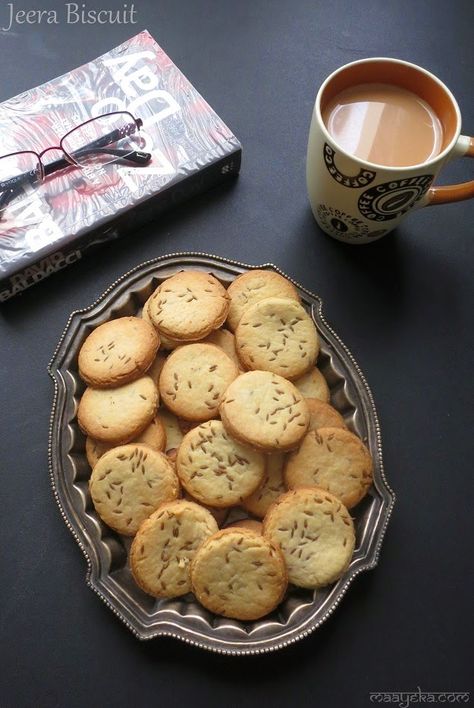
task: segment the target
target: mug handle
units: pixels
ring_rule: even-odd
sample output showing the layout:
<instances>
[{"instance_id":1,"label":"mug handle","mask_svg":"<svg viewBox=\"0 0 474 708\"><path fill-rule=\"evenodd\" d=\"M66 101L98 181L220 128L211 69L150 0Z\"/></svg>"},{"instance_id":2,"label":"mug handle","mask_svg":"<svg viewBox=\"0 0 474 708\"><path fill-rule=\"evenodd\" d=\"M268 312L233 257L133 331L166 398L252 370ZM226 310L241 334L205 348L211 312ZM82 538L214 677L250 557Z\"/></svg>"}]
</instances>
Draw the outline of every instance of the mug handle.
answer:
<instances>
[{"instance_id":1,"label":"mug handle","mask_svg":"<svg viewBox=\"0 0 474 708\"><path fill-rule=\"evenodd\" d=\"M474 198L474 180L453 185L439 186L433 186L428 190L426 206L455 202ZM474 157L474 137L460 136L454 150L453 157Z\"/></svg>"}]
</instances>

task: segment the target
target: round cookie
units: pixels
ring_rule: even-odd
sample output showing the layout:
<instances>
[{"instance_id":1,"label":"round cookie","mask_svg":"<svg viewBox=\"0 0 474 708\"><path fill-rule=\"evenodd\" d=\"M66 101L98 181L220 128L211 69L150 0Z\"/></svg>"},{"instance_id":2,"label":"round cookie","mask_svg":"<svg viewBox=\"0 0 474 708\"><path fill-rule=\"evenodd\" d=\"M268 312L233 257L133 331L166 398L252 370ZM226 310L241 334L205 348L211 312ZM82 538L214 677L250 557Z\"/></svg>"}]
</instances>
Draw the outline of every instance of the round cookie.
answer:
<instances>
[{"instance_id":1,"label":"round cookie","mask_svg":"<svg viewBox=\"0 0 474 708\"><path fill-rule=\"evenodd\" d=\"M105 453L98 461L93 470L89 483L89 488L94 506L98 514L106 524L120 533L129 536L134 535L143 521L161 504L177 498L179 493L179 482L172 465L163 453L155 451L145 445L129 444L117 447Z\"/></svg>"},{"instance_id":2,"label":"round cookie","mask_svg":"<svg viewBox=\"0 0 474 708\"><path fill-rule=\"evenodd\" d=\"M231 523L225 528L245 528L250 530L256 533L261 534L263 529L263 525L262 522L249 518L245 518Z\"/></svg>"},{"instance_id":3,"label":"round cookie","mask_svg":"<svg viewBox=\"0 0 474 708\"><path fill-rule=\"evenodd\" d=\"M314 367L303 376L294 381L294 384L303 395L306 398L315 398L327 403L330 399L330 393L328 385L324 377L318 368Z\"/></svg>"},{"instance_id":4,"label":"round cookie","mask_svg":"<svg viewBox=\"0 0 474 708\"><path fill-rule=\"evenodd\" d=\"M241 506L251 513L260 518L264 517L268 509L276 500L279 496L287 491L284 481L283 472L286 456L284 453L275 453L267 456L266 463L264 481L257 490L243 501Z\"/></svg>"},{"instance_id":5,"label":"round cookie","mask_svg":"<svg viewBox=\"0 0 474 708\"><path fill-rule=\"evenodd\" d=\"M281 552L269 541L261 535L247 529L227 528L205 540L198 550L191 565L191 579L193 591L200 603L210 611L231 618L245 620L256 620L266 615L277 607L284 595L287 585L287 575L284 561Z\"/></svg>"},{"instance_id":6,"label":"round cookie","mask_svg":"<svg viewBox=\"0 0 474 708\"><path fill-rule=\"evenodd\" d=\"M148 305L148 313L156 328L168 338L189 341L196 341L205 337L212 331L219 328L226 319L229 307L229 298L225 289L213 275L204 272L187 270L180 272L164 281L150 298Z\"/></svg>"},{"instance_id":7,"label":"round cookie","mask_svg":"<svg viewBox=\"0 0 474 708\"><path fill-rule=\"evenodd\" d=\"M171 450L177 450L182 442L183 434L180 428L178 419L174 414L164 408L160 408L159 415L164 427L166 435L166 445L165 450L167 453Z\"/></svg>"},{"instance_id":8,"label":"round cookie","mask_svg":"<svg viewBox=\"0 0 474 708\"><path fill-rule=\"evenodd\" d=\"M267 370L291 380L299 378L315 365L319 349L319 340L316 328L312 319L298 302L283 298L267 298L248 307L241 318L235 333L237 353L244 367L253 370Z\"/></svg>"},{"instance_id":9,"label":"round cookie","mask_svg":"<svg viewBox=\"0 0 474 708\"><path fill-rule=\"evenodd\" d=\"M77 416L80 427L89 436L101 442L116 444L130 441L141 433L151 422L155 416L158 403L158 390L150 377L145 376L117 388L105 389L87 388L84 393L79 403Z\"/></svg>"},{"instance_id":10,"label":"round cookie","mask_svg":"<svg viewBox=\"0 0 474 708\"><path fill-rule=\"evenodd\" d=\"M373 463L369 451L359 438L348 430L328 427L309 432L303 440L299 450L288 456L285 471L285 480L289 489L314 486L327 490L341 500L347 508L352 508L365 496L372 482Z\"/></svg>"},{"instance_id":11,"label":"round cookie","mask_svg":"<svg viewBox=\"0 0 474 708\"><path fill-rule=\"evenodd\" d=\"M235 345L235 337L229 330L221 328L211 333L203 342L206 343L213 344L221 349L232 359L239 369L241 368L241 363L237 355Z\"/></svg>"},{"instance_id":12,"label":"round cookie","mask_svg":"<svg viewBox=\"0 0 474 708\"><path fill-rule=\"evenodd\" d=\"M141 526L136 535L131 547L130 558L131 569L136 582L147 593L157 598L176 597L191 591L190 566L197 550L204 540L219 530L211 514L204 508L190 501L180 500L161 505Z\"/></svg>"},{"instance_id":13,"label":"round cookie","mask_svg":"<svg viewBox=\"0 0 474 708\"><path fill-rule=\"evenodd\" d=\"M293 299L299 303L300 299L296 289L291 282L279 274L274 272L256 269L245 273L235 279L228 288L227 292L230 297L230 304L227 322L230 329L235 331L243 314L247 307L263 299L271 297L280 297Z\"/></svg>"},{"instance_id":14,"label":"round cookie","mask_svg":"<svg viewBox=\"0 0 474 708\"><path fill-rule=\"evenodd\" d=\"M99 326L87 337L82 346L79 353L78 363L80 376L87 384L96 388L106 388L115 387L139 378L151 365L156 355L160 342L155 329L144 320L136 317L122 317L105 323Z\"/></svg>"},{"instance_id":15,"label":"round cookie","mask_svg":"<svg viewBox=\"0 0 474 708\"><path fill-rule=\"evenodd\" d=\"M149 425L133 442L146 445L157 451L161 451L165 448L166 442L166 433L162 422L157 415ZM110 444L104 443L94 439L88 436L86 440L86 453L87 459L91 467L94 467L100 457L115 446Z\"/></svg>"},{"instance_id":16,"label":"round cookie","mask_svg":"<svg viewBox=\"0 0 474 708\"><path fill-rule=\"evenodd\" d=\"M304 588L319 588L334 582L344 573L350 563L355 543L355 534L352 520L346 508L335 496L316 488L303 488L298 490L290 491L278 499L266 515L263 526L263 534L282 550L286 564L289 582Z\"/></svg>"},{"instance_id":17,"label":"round cookie","mask_svg":"<svg viewBox=\"0 0 474 708\"><path fill-rule=\"evenodd\" d=\"M160 374L167 357L166 351L159 350L157 354L149 369L147 371L147 375L150 376L158 388L159 378Z\"/></svg>"},{"instance_id":18,"label":"round cookie","mask_svg":"<svg viewBox=\"0 0 474 708\"><path fill-rule=\"evenodd\" d=\"M262 482L265 469L265 458L263 454L244 445L231 438L227 433L221 421L211 420L198 426L185 435L177 454L177 472L183 486L198 502L217 507L227 507L237 504L254 491Z\"/></svg>"},{"instance_id":19,"label":"round cookie","mask_svg":"<svg viewBox=\"0 0 474 708\"><path fill-rule=\"evenodd\" d=\"M310 411L310 421L309 430L316 430L323 427L336 427L346 429L347 427L342 417L338 411L330 405L316 398L305 398Z\"/></svg>"},{"instance_id":20,"label":"round cookie","mask_svg":"<svg viewBox=\"0 0 474 708\"><path fill-rule=\"evenodd\" d=\"M265 371L251 371L243 374L233 381L226 391L220 407L220 412L223 424L230 435L246 444L268 452L289 450L296 447L305 434L309 424L309 409L303 397L291 382L275 374Z\"/></svg>"},{"instance_id":21,"label":"round cookie","mask_svg":"<svg viewBox=\"0 0 474 708\"><path fill-rule=\"evenodd\" d=\"M159 335L160 339L160 345L161 349L169 351L174 349L179 346L186 342L172 339L162 333ZM152 296L145 302L142 310L141 317L156 329L154 331L158 331L149 313L149 306Z\"/></svg>"},{"instance_id":22,"label":"round cookie","mask_svg":"<svg viewBox=\"0 0 474 708\"><path fill-rule=\"evenodd\" d=\"M163 402L172 412L186 420L200 422L216 417L223 394L229 385L238 375L237 365L219 348L210 344L195 343L183 346L175 350L167 359L164 365L160 376L159 387Z\"/></svg>"},{"instance_id":23,"label":"round cookie","mask_svg":"<svg viewBox=\"0 0 474 708\"><path fill-rule=\"evenodd\" d=\"M229 508L224 507L220 508L214 507L209 506L197 500L184 489L183 492L183 499L193 502L202 506L208 511L209 511L214 518L219 528L224 525L229 513Z\"/></svg>"}]
</instances>

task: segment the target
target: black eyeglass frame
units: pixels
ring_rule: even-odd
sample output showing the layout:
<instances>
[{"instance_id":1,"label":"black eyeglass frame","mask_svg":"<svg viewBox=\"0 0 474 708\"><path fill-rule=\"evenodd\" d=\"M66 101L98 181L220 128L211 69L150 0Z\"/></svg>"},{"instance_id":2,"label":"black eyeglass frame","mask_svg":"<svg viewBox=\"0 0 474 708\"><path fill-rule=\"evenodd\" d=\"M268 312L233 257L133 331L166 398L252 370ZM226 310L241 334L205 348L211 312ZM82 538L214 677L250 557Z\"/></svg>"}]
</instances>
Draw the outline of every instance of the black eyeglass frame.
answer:
<instances>
[{"instance_id":1,"label":"black eyeglass frame","mask_svg":"<svg viewBox=\"0 0 474 708\"><path fill-rule=\"evenodd\" d=\"M49 176L54 173L70 167L76 167L84 169L84 165L77 161L63 146L65 140L77 130L101 118L117 115L125 115L132 119L130 123L122 129L116 129L75 151L75 155L84 154L107 154L112 155L118 160L123 159L139 165L145 165L151 160L152 154L140 151L109 147L125 137L139 131L144 122L139 118L135 118L129 111L114 111L97 116L79 124L65 134L61 139L58 146L51 146L40 152L28 150L14 152L0 156L0 159L27 154L34 155L37 160L37 168L15 176L5 181L0 181L0 217L7 204L15 197L15 193L26 184L34 185L42 182ZM42 162L42 157L50 150L59 150L64 154L64 158L56 160L46 165ZM125 131L129 126L134 128Z\"/></svg>"}]
</instances>

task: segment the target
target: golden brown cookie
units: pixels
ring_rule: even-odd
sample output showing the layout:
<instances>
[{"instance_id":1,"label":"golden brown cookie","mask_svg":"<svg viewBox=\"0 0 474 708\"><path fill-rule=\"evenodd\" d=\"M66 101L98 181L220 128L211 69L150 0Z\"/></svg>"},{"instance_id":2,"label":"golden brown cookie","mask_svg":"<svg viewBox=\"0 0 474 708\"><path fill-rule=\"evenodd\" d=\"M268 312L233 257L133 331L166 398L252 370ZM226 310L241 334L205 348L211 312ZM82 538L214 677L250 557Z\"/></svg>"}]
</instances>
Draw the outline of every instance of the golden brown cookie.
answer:
<instances>
[{"instance_id":1,"label":"golden brown cookie","mask_svg":"<svg viewBox=\"0 0 474 708\"><path fill-rule=\"evenodd\" d=\"M150 367L147 371L147 375L150 376L158 388L159 378L160 374L167 357L167 353L161 350L157 354L153 362Z\"/></svg>"},{"instance_id":2,"label":"golden brown cookie","mask_svg":"<svg viewBox=\"0 0 474 708\"><path fill-rule=\"evenodd\" d=\"M183 436L179 424L178 418L172 413L163 407L159 409L159 416L163 424L166 435L166 444L165 451L168 452L173 449L177 450L182 442Z\"/></svg>"},{"instance_id":3,"label":"golden brown cookie","mask_svg":"<svg viewBox=\"0 0 474 708\"><path fill-rule=\"evenodd\" d=\"M247 529L227 528L206 539L199 548L191 564L191 579L193 591L201 604L212 612L232 618L243 620L255 620L266 615L276 608L282 599L287 588L287 575L284 561L280 550L261 535Z\"/></svg>"},{"instance_id":4,"label":"golden brown cookie","mask_svg":"<svg viewBox=\"0 0 474 708\"><path fill-rule=\"evenodd\" d=\"M153 450L145 445L130 444L117 447L105 453L98 461L93 470L89 483L90 492L94 506L98 514L107 525L124 535L134 535L143 521L161 504L177 498L179 493L179 482L173 467L164 454Z\"/></svg>"},{"instance_id":5,"label":"golden brown cookie","mask_svg":"<svg viewBox=\"0 0 474 708\"><path fill-rule=\"evenodd\" d=\"M339 498L347 508L352 508L365 496L372 482L373 463L369 451L359 438L348 430L327 427L308 432L298 450L288 456L285 471L285 480L289 489L314 486L324 489Z\"/></svg>"},{"instance_id":6,"label":"golden brown cookie","mask_svg":"<svg viewBox=\"0 0 474 708\"><path fill-rule=\"evenodd\" d=\"M146 445L157 451L161 451L165 449L166 441L166 433L162 422L157 415L149 425L133 442ZM115 445L104 443L96 440L88 436L86 440L86 453L87 459L91 467L94 467L100 457L114 447Z\"/></svg>"},{"instance_id":7,"label":"golden brown cookie","mask_svg":"<svg viewBox=\"0 0 474 708\"><path fill-rule=\"evenodd\" d=\"M159 335L160 341L160 349L168 351L172 350L180 346L186 342L173 339L168 337L162 333ZM157 332L158 331L149 313L149 306L151 299L153 295L148 298L142 309L141 317L154 327Z\"/></svg>"},{"instance_id":8,"label":"golden brown cookie","mask_svg":"<svg viewBox=\"0 0 474 708\"><path fill-rule=\"evenodd\" d=\"M214 344L223 350L234 362L239 369L242 367L241 363L237 355L235 347L235 337L229 330L223 328L216 330L203 340L204 343Z\"/></svg>"},{"instance_id":9,"label":"golden brown cookie","mask_svg":"<svg viewBox=\"0 0 474 708\"><path fill-rule=\"evenodd\" d=\"M311 369L304 375L293 382L294 384L303 395L306 398L315 398L323 401L324 402L329 402L330 398L330 393L328 385L324 377L318 368L315 367Z\"/></svg>"},{"instance_id":10,"label":"golden brown cookie","mask_svg":"<svg viewBox=\"0 0 474 708\"><path fill-rule=\"evenodd\" d=\"M180 347L170 354L164 365L160 376L159 387L163 402L173 413L186 420L200 422L216 417L223 394L229 385L238 375L237 365L219 348L210 344L197 343Z\"/></svg>"},{"instance_id":11,"label":"golden brown cookie","mask_svg":"<svg viewBox=\"0 0 474 708\"><path fill-rule=\"evenodd\" d=\"M97 327L86 339L80 349L78 363L80 376L89 385L96 388L112 388L137 379L150 367L156 355L159 345L159 339L155 329L142 319L135 317L122 317L105 323Z\"/></svg>"},{"instance_id":12,"label":"golden brown cookie","mask_svg":"<svg viewBox=\"0 0 474 708\"><path fill-rule=\"evenodd\" d=\"M141 525L132 544L130 555L130 562L133 575L138 585L146 592L155 597L178 597L191 591L190 566L198 548L206 538L217 532L218 528L213 516L204 508L189 501L181 500L162 505Z\"/></svg>"},{"instance_id":13,"label":"golden brown cookie","mask_svg":"<svg viewBox=\"0 0 474 708\"><path fill-rule=\"evenodd\" d=\"M314 322L301 305L294 300L281 298L267 298L247 307L235 332L237 354L246 369L270 371L291 380L299 378L315 365L319 349L319 339Z\"/></svg>"},{"instance_id":14,"label":"golden brown cookie","mask_svg":"<svg viewBox=\"0 0 474 708\"><path fill-rule=\"evenodd\" d=\"M204 338L214 330L219 328L226 319L229 307L229 298L225 289L213 275L204 272L187 270L180 272L164 281L150 298L148 305L148 313L156 328L168 338L187 341L196 341Z\"/></svg>"},{"instance_id":15,"label":"golden brown cookie","mask_svg":"<svg viewBox=\"0 0 474 708\"><path fill-rule=\"evenodd\" d=\"M342 417L338 411L330 405L316 398L305 398L310 411L310 421L309 430L316 430L322 427L334 427L345 428L347 427Z\"/></svg>"},{"instance_id":16,"label":"golden brown cookie","mask_svg":"<svg viewBox=\"0 0 474 708\"><path fill-rule=\"evenodd\" d=\"M309 409L303 397L291 382L275 374L265 371L251 371L240 375L226 390L220 409L221 417L225 427L231 436L247 444L267 452L290 450L296 447L305 434L309 424Z\"/></svg>"},{"instance_id":17,"label":"golden brown cookie","mask_svg":"<svg viewBox=\"0 0 474 708\"><path fill-rule=\"evenodd\" d=\"M355 542L355 534L352 520L346 508L337 498L321 489L313 488L304 488L288 492L277 500L265 517L263 527L263 534L282 550L288 571L289 582L304 588L319 588L334 582L346 571L351 559Z\"/></svg>"},{"instance_id":18,"label":"golden brown cookie","mask_svg":"<svg viewBox=\"0 0 474 708\"><path fill-rule=\"evenodd\" d=\"M144 376L137 380L116 388L106 389L87 388L80 401L77 416L80 427L87 435L101 442L116 444L129 441L140 435L151 422L155 416L158 402L158 391L150 377Z\"/></svg>"},{"instance_id":19,"label":"golden brown cookie","mask_svg":"<svg viewBox=\"0 0 474 708\"><path fill-rule=\"evenodd\" d=\"M287 279L275 272L257 269L245 273L238 277L232 282L227 291L230 298L230 304L227 322L230 329L235 331L244 312L249 306L263 299L270 297L280 297L293 299L299 303L300 299L296 288Z\"/></svg>"},{"instance_id":20,"label":"golden brown cookie","mask_svg":"<svg viewBox=\"0 0 474 708\"><path fill-rule=\"evenodd\" d=\"M188 490L183 489L183 499L196 503L203 507L212 514L218 526L219 527L223 526L228 516L229 512L229 508L223 508L212 507L208 505L204 504L196 499L191 495L186 491Z\"/></svg>"},{"instance_id":21,"label":"golden brown cookie","mask_svg":"<svg viewBox=\"0 0 474 708\"><path fill-rule=\"evenodd\" d=\"M269 508L279 496L287 491L283 475L283 471L286 458L286 454L282 453L275 453L266 456L265 476L263 482L254 493L244 499L241 506L249 512L260 518L264 517Z\"/></svg>"},{"instance_id":22,"label":"golden brown cookie","mask_svg":"<svg viewBox=\"0 0 474 708\"><path fill-rule=\"evenodd\" d=\"M211 420L198 426L185 435L177 454L177 472L183 486L198 502L217 507L227 507L237 504L254 491L262 482L265 469L265 455L232 439L225 429L221 421Z\"/></svg>"}]
</instances>

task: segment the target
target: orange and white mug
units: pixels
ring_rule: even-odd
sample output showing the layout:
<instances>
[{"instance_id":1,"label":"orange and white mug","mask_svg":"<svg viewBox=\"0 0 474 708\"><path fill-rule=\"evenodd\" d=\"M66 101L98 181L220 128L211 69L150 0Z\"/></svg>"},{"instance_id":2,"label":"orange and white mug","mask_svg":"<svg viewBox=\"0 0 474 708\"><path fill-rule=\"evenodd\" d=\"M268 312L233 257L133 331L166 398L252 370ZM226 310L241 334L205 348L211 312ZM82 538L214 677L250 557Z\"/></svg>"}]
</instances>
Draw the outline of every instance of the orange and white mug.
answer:
<instances>
[{"instance_id":1,"label":"orange and white mug","mask_svg":"<svg viewBox=\"0 0 474 708\"><path fill-rule=\"evenodd\" d=\"M461 114L455 98L446 86L433 74L414 64L390 58L371 58L353 62L338 69L325 80L318 92L313 111L308 143L306 176L309 199L314 216L322 230L334 238L347 243L360 244L373 242L393 230L410 211L422 207L474 198L474 181L448 186L431 186L445 163L455 158L463 156L474 157L474 139L461 134ZM442 126L442 144L439 152L423 163L400 167L386 166L369 162L350 154L337 143L328 131L322 117L324 109L335 96L346 89L357 85L372 83L393 85L412 91L432 107Z\"/></svg>"}]
</instances>

